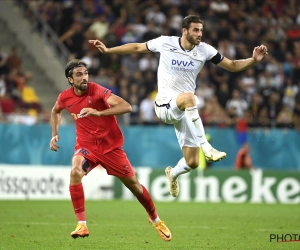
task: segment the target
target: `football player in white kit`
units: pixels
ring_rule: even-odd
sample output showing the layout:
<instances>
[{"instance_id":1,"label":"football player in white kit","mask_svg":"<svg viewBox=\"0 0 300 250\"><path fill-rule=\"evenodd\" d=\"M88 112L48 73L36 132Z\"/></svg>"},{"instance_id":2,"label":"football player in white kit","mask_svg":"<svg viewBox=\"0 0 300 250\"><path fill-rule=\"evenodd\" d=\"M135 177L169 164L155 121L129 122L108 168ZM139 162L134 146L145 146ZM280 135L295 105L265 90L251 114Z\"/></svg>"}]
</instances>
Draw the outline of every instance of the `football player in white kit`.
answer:
<instances>
[{"instance_id":1,"label":"football player in white kit","mask_svg":"<svg viewBox=\"0 0 300 250\"><path fill-rule=\"evenodd\" d=\"M100 52L110 54L127 54L136 53L159 52L160 56L159 65L157 74L158 82L158 92L155 102L155 111L157 115L163 122L174 125L177 137L184 156L177 164L174 168L168 166L165 171L169 181L169 189L172 196L176 197L179 193L179 187L178 176L198 167L199 163L199 151L201 145L207 161L218 161L226 157L226 153L214 149L206 139L203 125L199 115L197 105L200 100L194 95L196 86L195 80L198 74L207 60L229 71L234 72L245 70L256 63L262 60L264 56L268 54L266 46L262 45L254 48L252 57L241 60L231 60L223 56L212 46L201 41L203 29L203 22L198 15L189 15L182 20L182 37L168 36L161 36L144 43L130 43L120 46L108 48L99 40L89 40Z\"/></svg>"}]
</instances>

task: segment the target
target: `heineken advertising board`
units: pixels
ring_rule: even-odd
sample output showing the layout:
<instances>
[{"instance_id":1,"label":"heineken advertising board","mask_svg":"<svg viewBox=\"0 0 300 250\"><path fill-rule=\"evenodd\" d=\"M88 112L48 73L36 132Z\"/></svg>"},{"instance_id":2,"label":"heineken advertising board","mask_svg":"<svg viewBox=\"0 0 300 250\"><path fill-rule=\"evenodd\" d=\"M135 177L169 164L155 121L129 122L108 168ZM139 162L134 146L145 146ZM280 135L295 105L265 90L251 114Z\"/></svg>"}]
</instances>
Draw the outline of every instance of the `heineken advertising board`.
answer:
<instances>
[{"instance_id":1,"label":"heineken advertising board","mask_svg":"<svg viewBox=\"0 0 300 250\"><path fill-rule=\"evenodd\" d=\"M255 203L271 203L300 204L300 172L273 171L263 171L259 169L250 171L213 170L203 170L205 171L194 170L187 174L179 176L180 190L179 196L175 198L170 195L168 189L168 181L163 169L159 170L146 167L135 168L139 180L149 191L153 199L157 201L165 201L169 202L173 201L188 202L192 201L197 202L215 202L242 203L246 202ZM120 181L115 179L115 198L128 199L135 199L130 191L122 185Z\"/></svg>"}]
</instances>

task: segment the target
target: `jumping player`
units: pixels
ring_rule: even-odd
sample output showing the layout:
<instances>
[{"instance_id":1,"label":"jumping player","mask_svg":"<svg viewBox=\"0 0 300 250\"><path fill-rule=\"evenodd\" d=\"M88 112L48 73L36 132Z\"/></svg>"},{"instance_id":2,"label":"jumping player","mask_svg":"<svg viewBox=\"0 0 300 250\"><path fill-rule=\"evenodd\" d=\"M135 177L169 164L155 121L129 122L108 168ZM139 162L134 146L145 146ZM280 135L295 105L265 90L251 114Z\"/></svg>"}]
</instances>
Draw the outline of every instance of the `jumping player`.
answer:
<instances>
[{"instance_id":1,"label":"jumping player","mask_svg":"<svg viewBox=\"0 0 300 250\"><path fill-rule=\"evenodd\" d=\"M223 56L212 46L201 41L203 30L203 22L198 15L189 15L183 19L181 26L182 30L182 37L170 36L161 36L144 43L130 43L120 46L108 48L100 40L89 40L101 53L110 54L127 54L136 53L159 52L160 56L159 65L157 73L158 85L158 92L155 102L155 110L157 115L163 122L174 125L175 131L184 156L177 164L174 168L168 166L165 171L169 181L169 190L172 196L176 197L179 193L179 187L178 176L198 167L199 163L199 151L201 146L207 161L212 162L219 161L226 157L226 153L214 149L206 139L203 125L199 115L197 105L199 102L198 98L194 95L196 86L195 80L198 74L207 60L231 72L235 72L244 70L258 62L267 54L267 48L263 45L254 48L252 57L247 59L233 61Z\"/></svg>"}]
</instances>

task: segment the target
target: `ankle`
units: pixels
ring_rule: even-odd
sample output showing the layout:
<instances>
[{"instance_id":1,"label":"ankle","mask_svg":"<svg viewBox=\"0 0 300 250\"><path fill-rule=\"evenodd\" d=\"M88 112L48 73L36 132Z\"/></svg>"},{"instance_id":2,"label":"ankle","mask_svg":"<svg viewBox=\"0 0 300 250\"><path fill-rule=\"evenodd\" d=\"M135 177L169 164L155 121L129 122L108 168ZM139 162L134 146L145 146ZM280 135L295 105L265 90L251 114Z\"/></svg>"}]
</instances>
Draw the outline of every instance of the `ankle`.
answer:
<instances>
[{"instance_id":1,"label":"ankle","mask_svg":"<svg viewBox=\"0 0 300 250\"><path fill-rule=\"evenodd\" d=\"M153 221L151 218L152 223L156 224L157 223L158 223L160 219L159 218L157 215L157 219L156 217Z\"/></svg>"},{"instance_id":2,"label":"ankle","mask_svg":"<svg viewBox=\"0 0 300 250\"><path fill-rule=\"evenodd\" d=\"M203 143L202 142L201 147L203 151L205 155L206 154L212 149L212 146L207 142Z\"/></svg>"}]
</instances>

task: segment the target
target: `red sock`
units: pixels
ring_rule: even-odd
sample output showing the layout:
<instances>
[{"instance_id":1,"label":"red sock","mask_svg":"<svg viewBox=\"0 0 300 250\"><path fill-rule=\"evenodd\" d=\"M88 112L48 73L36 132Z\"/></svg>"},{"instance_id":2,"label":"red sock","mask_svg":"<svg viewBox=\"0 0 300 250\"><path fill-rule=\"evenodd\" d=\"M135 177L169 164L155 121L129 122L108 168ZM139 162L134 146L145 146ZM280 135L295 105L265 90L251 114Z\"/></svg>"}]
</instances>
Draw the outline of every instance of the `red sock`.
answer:
<instances>
[{"instance_id":1,"label":"red sock","mask_svg":"<svg viewBox=\"0 0 300 250\"><path fill-rule=\"evenodd\" d=\"M81 183L75 185L69 186L69 189L73 206L74 210L76 216L78 221L86 221L85 208L84 204L85 200L83 187Z\"/></svg>"},{"instance_id":2,"label":"red sock","mask_svg":"<svg viewBox=\"0 0 300 250\"><path fill-rule=\"evenodd\" d=\"M146 210L149 215L149 216L151 220L155 220L158 216L154 204L150 195L146 188L142 185L143 190L143 194L135 197L138 199L138 200L143 206Z\"/></svg>"}]
</instances>

